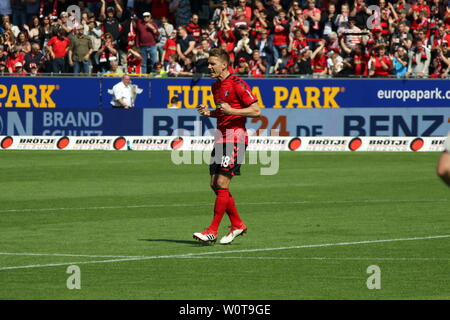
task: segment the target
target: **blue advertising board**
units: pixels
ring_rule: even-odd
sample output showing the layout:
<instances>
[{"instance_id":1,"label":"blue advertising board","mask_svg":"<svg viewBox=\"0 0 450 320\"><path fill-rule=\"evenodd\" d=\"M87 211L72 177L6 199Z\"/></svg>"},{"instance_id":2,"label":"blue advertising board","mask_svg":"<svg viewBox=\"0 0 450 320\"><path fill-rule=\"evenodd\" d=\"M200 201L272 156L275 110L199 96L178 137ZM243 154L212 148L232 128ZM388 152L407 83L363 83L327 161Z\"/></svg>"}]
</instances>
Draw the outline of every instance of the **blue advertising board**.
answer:
<instances>
[{"instance_id":1,"label":"blue advertising board","mask_svg":"<svg viewBox=\"0 0 450 320\"><path fill-rule=\"evenodd\" d=\"M100 87L100 79L94 78L67 78L45 77L2 77L0 83L0 110L21 109L50 109L73 108L99 108L101 104Z\"/></svg>"},{"instance_id":2,"label":"blue advertising board","mask_svg":"<svg viewBox=\"0 0 450 320\"><path fill-rule=\"evenodd\" d=\"M0 82L0 135L171 135L175 129L185 129L191 134L202 134L207 130L215 127L215 119L201 117L194 108L199 104L215 105L211 90L212 79L201 79L194 83L192 79L160 78L133 78L132 83L136 86L135 107L129 110L113 109L111 105L111 89L122 79L118 78L58 78L36 77L4 77ZM327 79L323 80L283 79L247 79L262 108L262 118L247 120L247 127L253 130L276 130L285 136L445 136L450 129L450 82L443 80L357 80ZM178 109L168 109L170 98L175 95L179 96Z\"/></svg>"},{"instance_id":3,"label":"blue advertising board","mask_svg":"<svg viewBox=\"0 0 450 320\"><path fill-rule=\"evenodd\" d=\"M258 99L261 108L287 109L327 109L350 108L374 108L381 107L385 108L414 107L428 108L437 107L450 107L450 81L442 80L419 80L369 79L365 80L321 79L245 79ZM152 79L150 103L151 108L164 108L168 106L171 97L175 95L179 97L179 107L188 109L194 108L199 104L214 104L210 87L214 80L209 79L202 79L195 83L190 79L166 79Z\"/></svg>"},{"instance_id":4,"label":"blue advertising board","mask_svg":"<svg viewBox=\"0 0 450 320\"><path fill-rule=\"evenodd\" d=\"M140 135L142 135L143 128L142 113L142 109L132 109L128 110L120 109L113 109L105 110L101 109L93 110L77 108L78 109L42 110L20 110L4 111L0 112L0 135L21 135L82 136Z\"/></svg>"},{"instance_id":5,"label":"blue advertising board","mask_svg":"<svg viewBox=\"0 0 450 320\"><path fill-rule=\"evenodd\" d=\"M267 109L263 110L261 117L254 119L247 119L246 128L256 131L269 135L273 129L283 136L445 136L450 130L450 109L444 108L421 109L417 108L395 108L391 109L373 108L351 108L347 109L319 110ZM202 117L194 110L175 110L145 109L143 115L143 135L172 135L174 130L181 129L186 131L185 135L204 135L208 129L216 128L216 119Z\"/></svg>"}]
</instances>

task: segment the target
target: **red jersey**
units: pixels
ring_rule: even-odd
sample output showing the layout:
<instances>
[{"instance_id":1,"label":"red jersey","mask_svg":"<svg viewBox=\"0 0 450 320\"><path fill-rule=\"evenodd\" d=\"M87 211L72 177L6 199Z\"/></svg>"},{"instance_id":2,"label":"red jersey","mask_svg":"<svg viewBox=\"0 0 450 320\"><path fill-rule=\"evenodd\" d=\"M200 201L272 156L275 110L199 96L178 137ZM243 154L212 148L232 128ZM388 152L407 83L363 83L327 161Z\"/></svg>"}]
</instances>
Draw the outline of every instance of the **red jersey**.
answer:
<instances>
[{"instance_id":1,"label":"red jersey","mask_svg":"<svg viewBox=\"0 0 450 320\"><path fill-rule=\"evenodd\" d=\"M53 36L48 42L47 45L52 47L53 51L55 55L55 58L64 58L66 54L66 49L70 44L70 40L64 36L61 41L57 36Z\"/></svg>"},{"instance_id":2,"label":"red jersey","mask_svg":"<svg viewBox=\"0 0 450 320\"><path fill-rule=\"evenodd\" d=\"M25 61L24 56L24 54L20 52L16 58L10 57L8 57L7 62L7 67L12 69L13 73L17 72L16 71L15 64L19 62L23 65Z\"/></svg>"},{"instance_id":3,"label":"red jersey","mask_svg":"<svg viewBox=\"0 0 450 320\"><path fill-rule=\"evenodd\" d=\"M191 22L186 27L186 29L190 35L192 35L197 43L199 42L201 34L201 29L199 25Z\"/></svg>"},{"instance_id":4,"label":"red jersey","mask_svg":"<svg viewBox=\"0 0 450 320\"><path fill-rule=\"evenodd\" d=\"M225 102L235 109L241 109L249 107L253 103L259 101L252 93L250 88L247 83L237 76L230 74L226 79L217 81L212 86L212 91L215 102L217 106L221 102ZM246 117L237 115L225 115L218 109L216 109L217 125L218 129L222 134L221 138L216 139L216 143L232 142L232 143L236 142L248 144L248 138L246 134Z\"/></svg>"},{"instance_id":5,"label":"red jersey","mask_svg":"<svg viewBox=\"0 0 450 320\"><path fill-rule=\"evenodd\" d=\"M164 49L166 50L164 58L163 56L164 61L169 61L169 57L173 54L176 54L177 52L177 44L175 40L170 38L165 42L163 49Z\"/></svg>"},{"instance_id":6,"label":"red jersey","mask_svg":"<svg viewBox=\"0 0 450 320\"><path fill-rule=\"evenodd\" d=\"M130 54L130 55L127 56L127 69L128 73L137 74L141 74L141 72L142 58L139 58L134 56Z\"/></svg>"},{"instance_id":7,"label":"red jersey","mask_svg":"<svg viewBox=\"0 0 450 320\"><path fill-rule=\"evenodd\" d=\"M312 61L311 64L313 68L314 73L320 73L324 71L327 67L327 58L324 53L320 56L316 56Z\"/></svg>"}]
</instances>

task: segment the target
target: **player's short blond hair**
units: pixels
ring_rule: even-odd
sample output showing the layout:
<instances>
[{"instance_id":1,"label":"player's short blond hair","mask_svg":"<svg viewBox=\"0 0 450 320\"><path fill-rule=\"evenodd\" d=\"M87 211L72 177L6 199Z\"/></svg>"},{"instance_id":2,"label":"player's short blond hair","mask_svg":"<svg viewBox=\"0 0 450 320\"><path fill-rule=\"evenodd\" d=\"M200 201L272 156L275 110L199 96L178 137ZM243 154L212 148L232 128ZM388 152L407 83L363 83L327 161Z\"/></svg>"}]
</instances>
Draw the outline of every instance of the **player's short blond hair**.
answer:
<instances>
[{"instance_id":1,"label":"player's short blond hair","mask_svg":"<svg viewBox=\"0 0 450 320\"><path fill-rule=\"evenodd\" d=\"M227 63L228 65L230 62L230 58L228 52L220 48L214 48L209 51L209 57L216 57L222 61Z\"/></svg>"}]
</instances>

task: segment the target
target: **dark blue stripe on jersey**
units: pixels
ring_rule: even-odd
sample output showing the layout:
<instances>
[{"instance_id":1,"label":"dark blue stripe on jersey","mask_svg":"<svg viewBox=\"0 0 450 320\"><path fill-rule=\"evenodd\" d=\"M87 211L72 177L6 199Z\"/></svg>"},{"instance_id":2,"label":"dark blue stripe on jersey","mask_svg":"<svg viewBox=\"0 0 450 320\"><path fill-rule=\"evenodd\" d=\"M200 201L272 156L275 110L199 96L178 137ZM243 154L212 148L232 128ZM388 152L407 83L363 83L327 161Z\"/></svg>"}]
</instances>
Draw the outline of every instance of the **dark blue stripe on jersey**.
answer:
<instances>
[{"instance_id":1,"label":"dark blue stripe on jersey","mask_svg":"<svg viewBox=\"0 0 450 320\"><path fill-rule=\"evenodd\" d=\"M246 106L244 107L248 107L252 104L256 102L258 102L258 100L256 100L250 103Z\"/></svg>"}]
</instances>

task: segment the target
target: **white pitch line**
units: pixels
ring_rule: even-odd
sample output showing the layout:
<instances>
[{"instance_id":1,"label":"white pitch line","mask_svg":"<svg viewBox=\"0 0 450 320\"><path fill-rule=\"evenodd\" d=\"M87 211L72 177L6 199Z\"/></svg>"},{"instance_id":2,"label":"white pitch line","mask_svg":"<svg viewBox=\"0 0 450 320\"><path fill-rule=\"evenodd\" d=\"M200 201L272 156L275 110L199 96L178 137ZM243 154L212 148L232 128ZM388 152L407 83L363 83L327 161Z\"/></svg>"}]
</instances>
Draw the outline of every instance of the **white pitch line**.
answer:
<instances>
[{"instance_id":1,"label":"white pitch line","mask_svg":"<svg viewBox=\"0 0 450 320\"><path fill-rule=\"evenodd\" d=\"M29 268L46 267L70 265L75 264L86 264L109 263L129 261L138 261L155 259L178 258L196 257L210 255L236 253L242 253L257 252L286 250L308 248L355 245L364 244L383 243L392 242L407 241L422 240L437 239L450 238L450 235L437 235L435 236L429 236L405 238L401 238L377 240L370 240L350 242L344 242L323 244L301 245L297 246L281 247L269 248L247 249L237 250L215 251L199 253L191 253L175 255L155 256L129 257L131 258L116 259L92 261L58 263L48 264L41 264L5 267L0 267L0 270L24 269Z\"/></svg>"},{"instance_id":2,"label":"white pitch line","mask_svg":"<svg viewBox=\"0 0 450 320\"><path fill-rule=\"evenodd\" d=\"M228 260L226 259L234 260L232 259L240 260L238 259L249 260L334 260L341 261L339 260L348 261L370 261L374 260L385 261L450 261L450 258L425 258L409 257L401 258L379 257L263 257L241 256L232 256L228 257L218 256L211 256L207 257L203 256L192 256L188 257L179 257L185 259L221 259Z\"/></svg>"},{"instance_id":3,"label":"white pitch line","mask_svg":"<svg viewBox=\"0 0 450 320\"><path fill-rule=\"evenodd\" d=\"M180 204L169 203L165 204L132 205L128 206L108 206L86 207L72 207L50 208L38 208L16 209L6 209L0 210L0 213L32 212L60 211L92 210L126 209L154 208L169 207L187 207L208 206L212 206L212 203L194 203ZM383 199L379 200L375 199L359 199L357 200L340 200L332 201L334 200L314 201L310 200L300 201L272 202L242 202L238 204L242 206L249 205L284 205L307 204L335 204L358 203L418 203L441 202L449 202L450 200L446 199L422 199L418 200L398 199Z\"/></svg>"},{"instance_id":4,"label":"white pitch line","mask_svg":"<svg viewBox=\"0 0 450 320\"><path fill-rule=\"evenodd\" d=\"M99 258L141 258L146 256L134 256L114 255L98 255L76 254L71 254L49 253L34 253L22 252L24 253L16 252L0 252L0 255L25 256L44 256L65 257L78 257Z\"/></svg>"}]
</instances>

